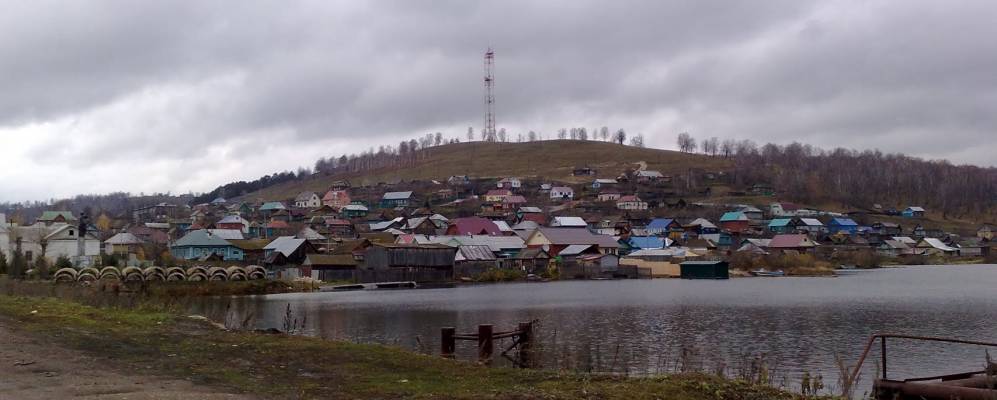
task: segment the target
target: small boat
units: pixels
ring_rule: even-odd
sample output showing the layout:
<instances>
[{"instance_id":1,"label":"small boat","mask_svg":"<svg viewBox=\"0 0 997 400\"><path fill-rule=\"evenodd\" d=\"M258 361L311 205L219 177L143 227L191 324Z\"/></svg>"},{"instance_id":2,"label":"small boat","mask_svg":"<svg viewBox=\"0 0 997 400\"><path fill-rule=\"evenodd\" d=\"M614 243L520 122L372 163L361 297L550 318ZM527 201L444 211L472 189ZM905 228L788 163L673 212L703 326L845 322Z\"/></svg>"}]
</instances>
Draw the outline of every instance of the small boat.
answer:
<instances>
[{"instance_id":1,"label":"small boat","mask_svg":"<svg viewBox=\"0 0 997 400\"><path fill-rule=\"evenodd\" d=\"M751 275L758 277L781 277L785 276L785 272L781 270L770 271L763 269L751 271Z\"/></svg>"}]
</instances>

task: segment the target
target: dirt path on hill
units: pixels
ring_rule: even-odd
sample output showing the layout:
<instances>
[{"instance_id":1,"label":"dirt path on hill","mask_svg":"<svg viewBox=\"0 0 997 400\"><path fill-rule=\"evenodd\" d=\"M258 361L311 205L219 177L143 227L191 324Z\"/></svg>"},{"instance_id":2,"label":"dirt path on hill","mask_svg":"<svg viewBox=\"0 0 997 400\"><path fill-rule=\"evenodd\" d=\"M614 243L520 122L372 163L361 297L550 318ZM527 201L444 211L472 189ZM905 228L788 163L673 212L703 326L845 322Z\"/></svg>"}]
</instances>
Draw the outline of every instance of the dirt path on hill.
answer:
<instances>
[{"instance_id":1,"label":"dirt path on hill","mask_svg":"<svg viewBox=\"0 0 997 400\"><path fill-rule=\"evenodd\" d=\"M0 388L0 400L17 399L133 399L137 400L168 399L247 399L252 398L244 395L230 394L215 388L201 386L182 380L143 375L139 372L126 372L130 366L122 365L118 362L91 356L72 350L46 344L42 339L28 337L9 329L9 320L0 319Z\"/></svg>"}]
</instances>

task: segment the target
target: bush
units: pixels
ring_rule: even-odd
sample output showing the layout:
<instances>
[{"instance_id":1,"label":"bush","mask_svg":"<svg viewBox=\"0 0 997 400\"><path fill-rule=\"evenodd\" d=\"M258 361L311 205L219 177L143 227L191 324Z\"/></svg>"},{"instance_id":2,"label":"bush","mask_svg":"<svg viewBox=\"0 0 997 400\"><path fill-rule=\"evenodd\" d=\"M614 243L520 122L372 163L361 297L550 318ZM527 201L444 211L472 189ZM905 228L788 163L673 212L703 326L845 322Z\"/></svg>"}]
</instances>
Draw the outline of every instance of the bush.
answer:
<instances>
[{"instance_id":1,"label":"bush","mask_svg":"<svg viewBox=\"0 0 997 400\"><path fill-rule=\"evenodd\" d=\"M71 268L73 267L72 262L68 259L70 258L63 256L59 256L61 257L58 257L54 265L54 266L56 270L66 268Z\"/></svg>"},{"instance_id":2,"label":"bush","mask_svg":"<svg viewBox=\"0 0 997 400\"><path fill-rule=\"evenodd\" d=\"M0 274L5 274L7 273L8 265L6 257L4 253L0 251Z\"/></svg>"}]
</instances>

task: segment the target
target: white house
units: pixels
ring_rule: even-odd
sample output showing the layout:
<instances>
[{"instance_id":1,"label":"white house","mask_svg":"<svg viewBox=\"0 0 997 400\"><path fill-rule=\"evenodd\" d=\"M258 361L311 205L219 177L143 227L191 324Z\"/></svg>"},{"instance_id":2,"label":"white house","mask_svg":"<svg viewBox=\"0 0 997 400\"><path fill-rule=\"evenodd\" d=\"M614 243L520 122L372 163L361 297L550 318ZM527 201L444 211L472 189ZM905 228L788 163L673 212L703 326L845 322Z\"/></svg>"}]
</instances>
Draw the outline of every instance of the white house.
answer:
<instances>
[{"instance_id":1,"label":"white house","mask_svg":"<svg viewBox=\"0 0 997 400\"><path fill-rule=\"evenodd\" d=\"M0 212L0 252L5 256L7 260L11 259L9 251L10 251L9 242L9 229L6 220L6 215Z\"/></svg>"},{"instance_id":2,"label":"white house","mask_svg":"<svg viewBox=\"0 0 997 400\"><path fill-rule=\"evenodd\" d=\"M295 199L295 206L299 208L317 208L322 206L322 199L314 192L301 192Z\"/></svg>"},{"instance_id":3,"label":"white house","mask_svg":"<svg viewBox=\"0 0 997 400\"><path fill-rule=\"evenodd\" d=\"M561 227L584 228L588 226L585 220L580 217L568 216L559 216L553 218L550 224L551 227Z\"/></svg>"},{"instance_id":4,"label":"white house","mask_svg":"<svg viewBox=\"0 0 997 400\"><path fill-rule=\"evenodd\" d=\"M520 188L522 184L520 179L515 177L511 177L509 178L505 178L498 181L497 186L498 188L511 189L516 189Z\"/></svg>"},{"instance_id":5,"label":"white house","mask_svg":"<svg viewBox=\"0 0 997 400\"><path fill-rule=\"evenodd\" d=\"M574 193L573 189L569 187L561 186L555 186L550 189L550 198L554 200L569 200L573 199Z\"/></svg>"},{"instance_id":6,"label":"white house","mask_svg":"<svg viewBox=\"0 0 997 400\"><path fill-rule=\"evenodd\" d=\"M44 256L51 265L60 257L66 257L77 262L79 233L76 226L63 223L58 223L47 226L42 223L36 223L35 225L9 228L9 241L8 250L11 254L16 248L19 237L22 253L27 261L32 262L39 256ZM100 254L101 242L93 231L88 231L84 238L84 258L78 261L83 265L92 265L93 258Z\"/></svg>"},{"instance_id":7,"label":"white house","mask_svg":"<svg viewBox=\"0 0 997 400\"><path fill-rule=\"evenodd\" d=\"M648 203L642 200L635 195L627 195L619 198L616 204L617 208L621 210L644 210L648 209Z\"/></svg>"}]
</instances>

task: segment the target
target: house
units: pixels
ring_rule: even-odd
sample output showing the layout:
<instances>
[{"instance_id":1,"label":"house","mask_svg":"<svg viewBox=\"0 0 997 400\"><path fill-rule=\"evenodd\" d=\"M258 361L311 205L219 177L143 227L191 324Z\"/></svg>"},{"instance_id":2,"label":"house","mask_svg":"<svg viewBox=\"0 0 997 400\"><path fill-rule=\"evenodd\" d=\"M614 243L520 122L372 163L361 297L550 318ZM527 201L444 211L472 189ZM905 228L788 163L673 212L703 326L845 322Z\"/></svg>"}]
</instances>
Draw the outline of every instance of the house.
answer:
<instances>
[{"instance_id":1,"label":"house","mask_svg":"<svg viewBox=\"0 0 997 400\"><path fill-rule=\"evenodd\" d=\"M901 225L895 223L887 222L876 222L871 225L871 229L877 234L887 236L897 236L903 233Z\"/></svg>"},{"instance_id":2,"label":"house","mask_svg":"<svg viewBox=\"0 0 997 400\"><path fill-rule=\"evenodd\" d=\"M906 243L898 240L888 239L882 242L877 248L877 253L883 256L896 258L905 255L913 254L913 248Z\"/></svg>"},{"instance_id":3,"label":"house","mask_svg":"<svg viewBox=\"0 0 997 400\"><path fill-rule=\"evenodd\" d=\"M574 266L569 264L561 266L561 275L578 279L624 277L633 278L637 277L635 273L631 276L621 272L619 266L619 257L614 254L605 254L596 253L592 254L582 254L574 258ZM629 270L636 272L636 268L630 268Z\"/></svg>"},{"instance_id":4,"label":"house","mask_svg":"<svg viewBox=\"0 0 997 400\"><path fill-rule=\"evenodd\" d=\"M800 206L793 203L785 202L779 203L770 203L770 214L774 217L783 217L804 216L817 215L814 211L801 208Z\"/></svg>"},{"instance_id":5,"label":"house","mask_svg":"<svg viewBox=\"0 0 997 400\"><path fill-rule=\"evenodd\" d=\"M100 253L102 243L95 232L89 229L81 238L78 226L60 222L52 222L50 226L42 222L37 222L33 225L25 226L11 226L7 227L8 254L12 254L19 245L26 261L31 262L42 255L51 266L60 257L66 257L72 259L75 265L90 266ZM83 241L83 258L79 258L79 240Z\"/></svg>"},{"instance_id":6,"label":"house","mask_svg":"<svg viewBox=\"0 0 997 400\"><path fill-rule=\"evenodd\" d=\"M344 190L330 190L323 196L322 201L323 205L332 207L334 210L339 211L344 207L351 204L351 198L348 191Z\"/></svg>"},{"instance_id":7,"label":"house","mask_svg":"<svg viewBox=\"0 0 997 400\"><path fill-rule=\"evenodd\" d=\"M275 239L264 247L264 265L283 265L292 264L299 265L303 263L307 254L318 252L313 245L305 239L297 238L293 236L282 236Z\"/></svg>"},{"instance_id":8,"label":"house","mask_svg":"<svg viewBox=\"0 0 997 400\"><path fill-rule=\"evenodd\" d=\"M134 226L127 229L128 232L145 242L160 245L166 245L170 242L171 238L170 234L160 229L151 228L146 226Z\"/></svg>"},{"instance_id":9,"label":"house","mask_svg":"<svg viewBox=\"0 0 997 400\"><path fill-rule=\"evenodd\" d=\"M773 233L780 234L786 234L794 232L796 228L795 224L792 218L776 218L771 220L767 226L769 231Z\"/></svg>"},{"instance_id":10,"label":"house","mask_svg":"<svg viewBox=\"0 0 997 400\"><path fill-rule=\"evenodd\" d=\"M849 218L842 218L833 218L828 222L827 227L829 232L833 234L840 232L844 232L850 235L856 234L858 229L858 224L853 220Z\"/></svg>"},{"instance_id":11,"label":"house","mask_svg":"<svg viewBox=\"0 0 997 400\"><path fill-rule=\"evenodd\" d=\"M824 232L825 228L824 224L817 219L813 218L800 218L799 222L796 226L796 231L804 231L812 235L816 235Z\"/></svg>"},{"instance_id":12,"label":"house","mask_svg":"<svg viewBox=\"0 0 997 400\"><path fill-rule=\"evenodd\" d=\"M537 247L542 248L554 258L563 250L571 245L593 245L597 246L597 251L602 254L617 254L620 247L619 243L610 236L593 234L586 229L541 227L531 233L526 240L527 247Z\"/></svg>"},{"instance_id":13,"label":"house","mask_svg":"<svg viewBox=\"0 0 997 400\"><path fill-rule=\"evenodd\" d=\"M989 246L982 244L980 239L975 238L962 241L957 245L959 257L980 257L988 255Z\"/></svg>"},{"instance_id":14,"label":"house","mask_svg":"<svg viewBox=\"0 0 997 400\"><path fill-rule=\"evenodd\" d=\"M400 192L388 192L383 195L380 204L380 208L392 208L405 207L409 206L412 198L412 191L404 191Z\"/></svg>"},{"instance_id":15,"label":"house","mask_svg":"<svg viewBox=\"0 0 997 400\"><path fill-rule=\"evenodd\" d=\"M63 223L73 225L77 223L77 219L71 211L44 211L41 216L36 219L36 223L42 223L46 225L50 225L58 223Z\"/></svg>"},{"instance_id":16,"label":"house","mask_svg":"<svg viewBox=\"0 0 997 400\"><path fill-rule=\"evenodd\" d=\"M995 227L991 225L987 224L979 228L976 235L980 239L986 241L993 241L995 234Z\"/></svg>"},{"instance_id":17,"label":"house","mask_svg":"<svg viewBox=\"0 0 997 400\"><path fill-rule=\"evenodd\" d=\"M244 254L242 250L229 241L223 238L218 235L212 234L212 231L202 229L192 231L188 233L170 247L171 255L176 258L186 260L192 260L205 259L216 256L226 261L240 261L244 259Z\"/></svg>"},{"instance_id":18,"label":"house","mask_svg":"<svg viewBox=\"0 0 997 400\"><path fill-rule=\"evenodd\" d=\"M527 203L525 196L515 195L505 197L502 201L502 209L515 210Z\"/></svg>"},{"instance_id":19,"label":"house","mask_svg":"<svg viewBox=\"0 0 997 400\"><path fill-rule=\"evenodd\" d=\"M166 221L170 219L176 218L176 214L177 206L163 202L153 205L136 208L132 213L133 222L137 223L155 221Z\"/></svg>"},{"instance_id":20,"label":"house","mask_svg":"<svg viewBox=\"0 0 997 400\"><path fill-rule=\"evenodd\" d=\"M747 230L749 226L749 219L745 213L740 211L736 211L732 212L727 212L722 215L720 219L720 228L732 233L741 233Z\"/></svg>"},{"instance_id":21,"label":"house","mask_svg":"<svg viewBox=\"0 0 997 400\"><path fill-rule=\"evenodd\" d=\"M453 266L457 248L439 244L409 244L387 243L373 243L367 250L364 256L364 269L373 270L374 279L380 281L399 281L403 280L426 281L445 281L453 279Z\"/></svg>"},{"instance_id":22,"label":"house","mask_svg":"<svg viewBox=\"0 0 997 400\"><path fill-rule=\"evenodd\" d=\"M763 211L757 207L749 206L742 206L739 211L749 218L749 220L755 221L759 221L764 218Z\"/></svg>"},{"instance_id":23,"label":"house","mask_svg":"<svg viewBox=\"0 0 997 400\"><path fill-rule=\"evenodd\" d=\"M662 235L667 236L674 240L680 238L683 232L682 226L676 220L669 218L655 218L649 223L647 225L645 229L648 235Z\"/></svg>"},{"instance_id":24,"label":"house","mask_svg":"<svg viewBox=\"0 0 997 400\"><path fill-rule=\"evenodd\" d=\"M212 205L223 205L227 204L227 200L223 197L218 197L216 198L209 203Z\"/></svg>"},{"instance_id":25,"label":"house","mask_svg":"<svg viewBox=\"0 0 997 400\"><path fill-rule=\"evenodd\" d=\"M272 202L267 202L260 206L259 212L265 217L268 217L280 211L286 210L288 208L281 202L274 201Z\"/></svg>"},{"instance_id":26,"label":"house","mask_svg":"<svg viewBox=\"0 0 997 400\"><path fill-rule=\"evenodd\" d=\"M471 246L483 246L488 248L495 257L503 259L511 257L519 253L522 249L526 248L524 240L518 236L467 235L439 235L435 236L427 235L410 235L412 236L408 241L399 236L397 243L404 243L427 244L431 243L447 245L452 247Z\"/></svg>"},{"instance_id":27,"label":"house","mask_svg":"<svg viewBox=\"0 0 997 400\"><path fill-rule=\"evenodd\" d=\"M501 189L517 189L521 187L523 182L518 178L512 177L510 178L503 178L497 182L497 187Z\"/></svg>"},{"instance_id":28,"label":"house","mask_svg":"<svg viewBox=\"0 0 997 400\"><path fill-rule=\"evenodd\" d=\"M648 210L648 203L642 200L636 195L627 195L619 198L616 203L616 208L622 210Z\"/></svg>"},{"instance_id":29,"label":"house","mask_svg":"<svg viewBox=\"0 0 997 400\"><path fill-rule=\"evenodd\" d=\"M299 194L295 197L295 206L299 208L316 208L322 205L322 199L315 193L310 191L306 191Z\"/></svg>"},{"instance_id":30,"label":"house","mask_svg":"<svg viewBox=\"0 0 997 400\"><path fill-rule=\"evenodd\" d=\"M358 202L352 202L351 204L344 206L341 210L343 217L348 218L365 218L368 214L369 210L366 206Z\"/></svg>"},{"instance_id":31,"label":"house","mask_svg":"<svg viewBox=\"0 0 997 400\"><path fill-rule=\"evenodd\" d=\"M597 197L598 201L603 202L616 201L622 197L620 193L616 191L612 190L607 190L598 194Z\"/></svg>"},{"instance_id":32,"label":"house","mask_svg":"<svg viewBox=\"0 0 997 400\"><path fill-rule=\"evenodd\" d=\"M248 233L250 223L239 215L237 214L230 214L215 223L215 227L219 229L234 230L238 230L244 233Z\"/></svg>"},{"instance_id":33,"label":"house","mask_svg":"<svg viewBox=\"0 0 997 400\"><path fill-rule=\"evenodd\" d=\"M906 218L920 218L924 217L925 213L925 209L921 207L917 206L910 206L901 211L901 215Z\"/></svg>"},{"instance_id":34,"label":"house","mask_svg":"<svg viewBox=\"0 0 997 400\"><path fill-rule=\"evenodd\" d=\"M632 236L627 240L626 244L630 251L635 251L645 249L661 249L667 247L672 243L671 239L653 236Z\"/></svg>"},{"instance_id":35,"label":"house","mask_svg":"<svg viewBox=\"0 0 997 400\"><path fill-rule=\"evenodd\" d=\"M642 183L646 183L655 182L663 178L663 175L659 171L649 170L640 170L635 173L636 181Z\"/></svg>"},{"instance_id":36,"label":"house","mask_svg":"<svg viewBox=\"0 0 997 400\"><path fill-rule=\"evenodd\" d=\"M762 238L746 238L740 242L736 252L748 252L756 254L768 254L767 250L772 239Z\"/></svg>"},{"instance_id":37,"label":"house","mask_svg":"<svg viewBox=\"0 0 997 400\"><path fill-rule=\"evenodd\" d=\"M928 255L947 255L945 256L955 255L958 253L958 249L949 246L937 238L924 238L916 244L916 249L923 254Z\"/></svg>"},{"instance_id":38,"label":"house","mask_svg":"<svg viewBox=\"0 0 997 400\"><path fill-rule=\"evenodd\" d=\"M550 256L547 252L540 248L525 248L508 259L512 267L518 268L529 274L536 274L545 272L549 264Z\"/></svg>"},{"instance_id":39,"label":"house","mask_svg":"<svg viewBox=\"0 0 997 400\"><path fill-rule=\"evenodd\" d=\"M111 254L122 255L127 256L131 254L138 254L145 242L129 232L121 232L104 241L105 248L104 253Z\"/></svg>"},{"instance_id":40,"label":"house","mask_svg":"<svg viewBox=\"0 0 997 400\"><path fill-rule=\"evenodd\" d=\"M566 216L557 216L559 217L554 217L550 224L551 227L580 228L586 228L588 225L586 221L580 217Z\"/></svg>"},{"instance_id":41,"label":"house","mask_svg":"<svg viewBox=\"0 0 997 400\"><path fill-rule=\"evenodd\" d=\"M264 226L265 231L264 236L267 237L272 237L285 235L289 233L290 226L288 222L278 219L273 219Z\"/></svg>"},{"instance_id":42,"label":"house","mask_svg":"<svg viewBox=\"0 0 997 400\"><path fill-rule=\"evenodd\" d=\"M555 186L550 189L550 199L555 200L571 200L574 196L574 192L572 188L564 186Z\"/></svg>"},{"instance_id":43,"label":"house","mask_svg":"<svg viewBox=\"0 0 997 400\"><path fill-rule=\"evenodd\" d=\"M512 196L512 192L507 189L495 189L493 190L489 190L484 196L484 201L492 203L502 203L503 199L509 196Z\"/></svg>"},{"instance_id":44,"label":"house","mask_svg":"<svg viewBox=\"0 0 997 400\"><path fill-rule=\"evenodd\" d=\"M450 221L449 225L446 230L446 235L502 235L503 233L495 223L488 219L480 217L466 217L464 218L456 218Z\"/></svg>"},{"instance_id":45,"label":"house","mask_svg":"<svg viewBox=\"0 0 997 400\"><path fill-rule=\"evenodd\" d=\"M328 282L331 281L356 281L356 272L359 262L355 256L351 254L307 254L302 266L309 271L309 275L314 279Z\"/></svg>"},{"instance_id":46,"label":"house","mask_svg":"<svg viewBox=\"0 0 997 400\"><path fill-rule=\"evenodd\" d=\"M683 226L683 228L687 233L691 233L700 238L708 239L714 242L718 242L720 240L719 229L715 224L704 218L698 218Z\"/></svg>"},{"instance_id":47,"label":"house","mask_svg":"<svg viewBox=\"0 0 997 400\"><path fill-rule=\"evenodd\" d=\"M572 172L573 176L592 176L596 175L597 171L597 170L594 169L589 167L575 167Z\"/></svg>"},{"instance_id":48,"label":"house","mask_svg":"<svg viewBox=\"0 0 997 400\"><path fill-rule=\"evenodd\" d=\"M346 180L338 180L331 183L330 188L333 190L343 190L351 188L351 184L350 181Z\"/></svg>"},{"instance_id":49,"label":"house","mask_svg":"<svg viewBox=\"0 0 997 400\"><path fill-rule=\"evenodd\" d=\"M768 250L773 251L796 251L802 253L809 252L813 252L818 245L806 235L802 234L780 234L774 236L770 241L768 245Z\"/></svg>"},{"instance_id":50,"label":"house","mask_svg":"<svg viewBox=\"0 0 997 400\"><path fill-rule=\"evenodd\" d=\"M592 184L591 187L594 189L598 189L609 186L618 184L617 180L613 179L595 179Z\"/></svg>"},{"instance_id":51,"label":"house","mask_svg":"<svg viewBox=\"0 0 997 400\"><path fill-rule=\"evenodd\" d=\"M465 185L470 183L470 178L466 175L458 175L456 176L450 176L447 180L448 185Z\"/></svg>"}]
</instances>

